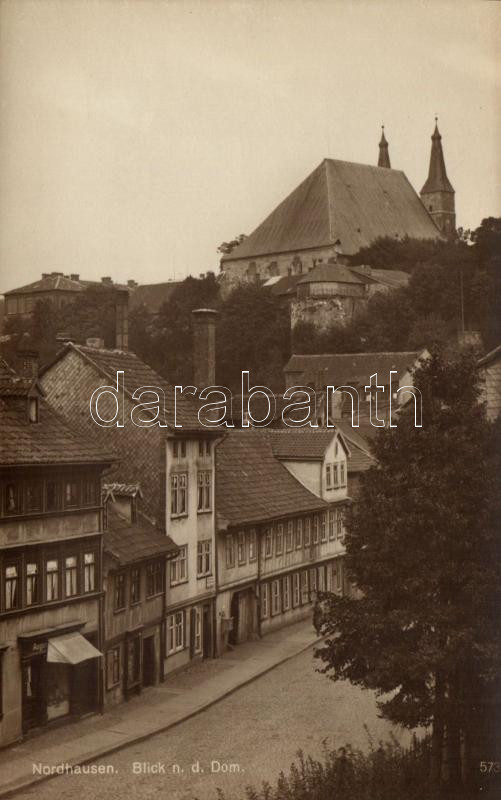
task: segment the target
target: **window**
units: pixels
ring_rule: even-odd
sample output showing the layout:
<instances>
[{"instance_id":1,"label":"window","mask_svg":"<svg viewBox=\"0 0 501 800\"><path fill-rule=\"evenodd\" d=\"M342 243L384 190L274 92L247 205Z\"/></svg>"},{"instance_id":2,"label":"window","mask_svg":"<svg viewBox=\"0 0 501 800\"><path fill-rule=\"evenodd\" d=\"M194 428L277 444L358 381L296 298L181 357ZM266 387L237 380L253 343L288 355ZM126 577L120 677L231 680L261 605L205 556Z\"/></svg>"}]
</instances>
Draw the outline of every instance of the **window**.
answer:
<instances>
[{"instance_id":1,"label":"window","mask_svg":"<svg viewBox=\"0 0 501 800\"><path fill-rule=\"evenodd\" d=\"M275 551L277 556L283 554L283 542L284 538L283 533L283 524L279 523L277 527L276 538L276 549Z\"/></svg>"},{"instance_id":2,"label":"window","mask_svg":"<svg viewBox=\"0 0 501 800\"><path fill-rule=\"evenodd\" d=\"M96 588L96 557L94 552L87 553L84 553L84 593L94 592Z\"/></svg>"},{"instance_id":3,"label":"window","mask_svg":"<svg viewBox=\"0 0 501 800\"><path fill-rule=\"evenodd\" d=\"M26 605L29 606L34 605L40 602L39 591L39 566L35 561L26 563Z\"/></svg>"},{"instance_id":4,"label":"window","mask_svg":"<svg viewBox=\"0 0 501 800\"><path fill-rule=\"evenodd\" d=\"M326 488L329 489L332 487L332 474L331 465L327 464L329 465L326 465Z\"/></svg>"},{"instance_id":5,"label":"window","mask_svg":"<svg viewBox=\"0 0 501 800\"><path fill-rule=\"evenodd\" d=\"M39 423L39 402L38 397L30 397L28 400L28 418L31 423Z\"/></svg>"},{"instance_id":6,"label":"window","mask_svg":"<svg viewBox=\"0 0 501 800\"><path fill-rule=\"evenodd\" d=\"M336 535L338 539L342 541L344 536L343 517L343 513L341 509L337 509L336 530Z\"/></svg>"},{"instance_id":7,"label":"window","mask_svg":"<svg viewBox=\"0 0 501 800\"><path fill-rule=\"evenodd\" d=\"M10 564L5 567L5 611L16 609L20 606L19 568L17 564Z\"/></svg>"},{"instance_id":8,"label":"window","mask_svg":"<svg viewBox=\"0 0 501 800\"><path fill-rule=\"evenodd\" d=\"M323 543L327 542L327 516L326 512L321 514L320 523L321 527L320 534L320 541Z\"/></svg>"},{"instance_id":9,"label":"window","mask_svg":"<svg viewBox=\"0 0 501 800\"><path fill-rule=\"evenodd\" d=\"M211 507L211 488L212 484L211 475L211 471L203 470L198 472L198 502L197 509L199 512L204 511L210 511Z\"/></svg>"},{"instance_id":10,"label":"window","mask_svg":"<svg viewBox=\"0 0 501 800\"><path fill-rule=\"evenodd\" d=\"M233 568L235 565L235 557L233 535L228 533L225 538L225 544L226 566L228 568Z\"/></svg>"},{"instance_id":11,"label":"window","mask_svg":"<svg viewBox=\"0 0 501 800\"><path fill-rule=\"evenodd\" d=\"M304 604L309 602L309 596L308 573L306 570L301 573L301 602Z\"/></svg>"},{"instance_id":12,"label":"window","mask_svg":"<svg viewBox=\"0 0 501 800\"><path fill-rule=\"evenodd\" d=\"M46 597L47 601L57 600L59 597L59 561L56 559L51 559L46 562Z\"/></svg>"},{"instance_id":13,"label":"window","mask_svg":"<svg viewBox=\"0 0 501 800\"><path fill-rule=\"evenodd\" d=\"M179 552L175 559L170 561L170 582L171 586L187 581L188 577L187 570L187 546L185 545L179 548Z\"/></svg>"},{"instance_id":14,"label":"window","mask_svg":"<svg viewBox=\"0 0 501 800\"><path fill-rule=\"evenodd\" d=\"M299 573L293 573L293 607L296 607L300 605L300 577Z\"/></svg>"},{"instance_id":15,"label":"window","mask_svg":"<svg viewBox=\"0 0 501 800\"><path fill-rule=\"evenodd\" d=\"M41 483L31 482L26 484L25 502L26 502L25 508L27 512L42 511L42 487Z\"/></svg>"},{"instance_id":16,"label":"window","mask_svg":"<svg viewBox=\"0 0 501 800\"><path fill-rule=\"evenodd\" d=\"M65 491L64 495L65 501L65 507L74 507L78 505L78 484L75 480L65 481Z\"/></svg>"},{"instance_id":17,"label":"window","mask_svg":"<svg viewBox=\"0 0 501 800\"><path fill-rule=\"evenodd\" d=\"M269 585L270 584L266 583L261 585L261 618L264 619L269 616Z\"/></svg>"},{"instance_id":18,"label":"window","mask_svg":"<svg viewBox=\"0 0 501 800\"><path fill-rule=\"evenodd\" d=\"M201 577L209 575L212 573L212 566L211 539L197 542L197 576Z\"/></svg>"},{"instance_id":19,"label":"window","mask_svg":"<svg viewBox=\"0 0 501 800\"><path fill-rule=\"evenodd\" d=\"M313 600L315 599L314 595L316 594L317 588L317 573L316 568L311 568L309 572L310 583L310 587L311 599Z\"/></svg>"},{"instance_id":20,"label":"window","mask_svg":"<svg viewBox=\"0 0 501 800\"><path fill-rule=\"evenodd\" d=\"M199 440L198 445L199 457L203 457L204 455L205 446L204 440Z\"/></svg>"},{"instance_id":21,"label":"window","mask_svg":"<svg viewBox=\"0 0 501 800\"><path fill-rule=\"evenodd\" d=\"M311 519L312 518L308 517L305 519L304 540L304 546L308 548L311 544Z\"/></svg>"},{"instance_id":22,"label":"window","mask_svg":"<svg viewBox=\"0 0 501 800\"><path fill-rule=\"evenodd\" d=\"M318 567L318 591L321 592L325 591L325 567L326 566L322 565Z\"/></svg>"},{"instance_id":23,"label":"window","mask_svg":"<svg viewBox=\"0 0 501 800\"><path fill-rule=\"evenodd\" d=\"M211 454L211 445L210 441L207 440L205 443L205 452L206 456L210 456Z\"/></svg>"},{"instance_id":24,"label":"window","mask_svg":"<svg viewBox=\"0 0 501 800\"><path fill-rule=\"evenodd\" d=\"M146 568L146 591L147 597L152 597L163 592L164 584L164 563L160 561L149 563Z\"/></svg>"},{"instance_id":25,"label":"window","mask_svg":"<svg viewBox=\"0 0 501 800\"><path fill-rule=\"evenodd\" d=\"M186 457L186 440L178 440L173 442L173 455L175 459L182 458Z\"/></svg>"},{"instance_id":26,"label":"window","mask_svg":"<svg viewBox=\"0 0 501 800\"><path fill-rule=\"evenodd\" d=\"M345 486L346 485L345 474L345 464L344 462L340 464L340 482L341 486Z\"/></svg>"},{"instance_id":27,"label":"window","mask_svg":"<svg viewBox=\"0 0 501 800\"><path fill-rule=\"evenodd\" d=\"M239 565L245 564L246 560L246 551L245 532L241 531L238 534L237 556Z\"/></svg>"},{"instance_id":28,"label":"window","mask_svg":"<svg viewBox=\"0 0 501 800\"><path fill-rule=\"evenodd\" d=\"M78 591L77 584L77 579L78 575L77 573L78 565L76 556L70 556L65 558L65 597L71 597L76 595Z\"/></svg>"},{"instance_id":29,"label":"window","mask_svg":"<svg viewBox=\"0 0 501 800\"><path fill-rule=\"evenodd\" d=\"M313 543L316 544L319 542L319 515L314 515L313 522Z\"/></svg>"},{"instance_id":30,"label":"window","mask_svg":"<svg viewBox=\"0 0 501 800\"><path fill-rule=\"evenodd\" d=\"M338 465L337 464L333 464L333 481L334 487L338 487L339 485L338 469Z\"/></svg>"},{"instance_id":31,"label":"window","mask_svg":"<svg viewBox=\"0 0 501 800\"><path fill-rule=\"evenodd\" d=\"M286 544L286 551L289 552L293 550L294 542L294 524L293 520L289 520L287 525Z\"/></svg>"},{"instance_id":32,"label":"window","mask_svg":"<svg viewBox=\"0 0 501 800\"><path fill-rule=\"evenodd\" d=\"M202 613L200 607L195 607L194 620L195 627L194 634L194 649L195 653L199 653L202 649Z\"/></svg>"},{"instance_id":33,"label":"window","mask_svg":"<svg viewBox=\"0 0 501 800\"><path fill-rule=\"evenodd\" d=\"M271 612L272 616L280 613L280 580L272 580L271 587Z\"/></svg>"},{"instance_id":34,"label":"window","mask_svg":"<svg viewBox=\"0 0 501 800\"><path fill-rule=\"evenodd\" d=\"M335 528L335 510L329 510L328 514L329 518L328 525L329 540L334 540L336 535Z\"/></svg>"},{"instance_id":35,"label":"window","mask_svg":"<svg viewBox=\"0 0 501 800\"><path fill-rule=\"evenodd\" d=\"M256 560L257 555L256 550L256 532L254 528L249 531L249 562Z\"/></svg>"},{"instance_id":36,"label":"window","mask_svg":"<svg viewBox=\"0 0 501 800\"><path fill-rule=\"evenodd\" d=\"M106 678L107 684L107 690L118 684L120 680L120 645L106 652L107 654L107 674Z\"/></svg>"},{"instance_id":37,"label":"window","mask_svg":"<svg viewBox=\"0 0 501 800\"><path fill-rule=\"evenodd\" d=\"M171 516L178 516L187 514L187 491L188 477L187 473L176 473L171 475Z\"/></svg>"},{"instance_id":38,"label":"window","mask_svg":"<svg viewBox=\"0 0 501 800\"><path fill-rule=\"evenodd\" d=\"M282 581L282 603L283 611L289 610L291 605L291 591L290 593L291 585L291 576L289 575L284 577Z\"/></svg>"},{"instance_id":39,"label":"window","mask_svg":"<svg viewBox=\"0 0 501 800\"><path fill-rule=\"evenodd\" d=\"M18 484L8 483L5 488L5 512L8 514L13 514L21 512L21 498L20 487Z\"/></svg>"},{"instance_id":40,"label":"window","mask_svg":"<svg viewBox=\"0 0 501 800\"><path fill-rule=\"evenodd\" d=\"M333 561L330 566L330 591L337 594L342 594L342 564L338 561Z\"/></svg>"},{"instance_id":41,"label":"window","mask_svg":"<svg viewBox=\"0 0 501 800\"><path fill-rule=\"evenodd\" d=\"M82 501L84 505L96 505L97 501L96 482L92 479L86 478L83 482L82 492L83 496Z\"/></svg>"},{"instance_id":42,"label":"window","mask_svg":"<svg viewBox=\"0 0 501 800\"><path fill-rule=\"evenodd\" d=\"M140 568L132 568L131 572L130 585L130 600L131 604L137 604L140 600Z\"/></svg>"},{"instance_id":43,"label":"window","mask_svg":"<svg viewBox=\"0 0 501 800\"><path fill-rule=\"evenodd\" d=\"M265 557L268 558L272 556L273 549L272 544L273 546L272 535L272 528L267 528L265 532L265 538L264 542L265 546L264 549L265 553Z\"/></svg>"},{"instance_id":44,"label":"window","mask_svg":"<svg viewBox=\"0 0 501 800\"><path fill-rule=\"evenodd\" d=\"M167 654L172 654L181 650L184 649L184 611L179 611L167 616L167 638L166 642L167 650Z\"/></svg>"},{"instance_id":45,"label":"window","mask_svg":"<svg viewBox=\"0 0 501 800\"><path fill-rule=\"evenodd\" d=\"M60 488L60 484L54 480L46 481L45 488L45 507L46 511L54 511L59 509L61 505Z\"/></svg>"},{"instance_id":46,"label":"window","mask_svg":"<svg viewBox=\"0 0 501 800\"><path fill-rule=\"evenodd\" d=\"M122 610L125 608L125 572L115 574L114 589L115 587L114 602L114 607L115 611Z\"/></svg>"},{"instance_id":47,"label":"window","mask_svg":"<svg viewBox=\"0 0 501 800\"><path fill-rule=\"evenodd\" d=\"M297 550L302 549L303 539L303 521L301 518L296 521L295 544Z\"/></svg>"}]
</instances>

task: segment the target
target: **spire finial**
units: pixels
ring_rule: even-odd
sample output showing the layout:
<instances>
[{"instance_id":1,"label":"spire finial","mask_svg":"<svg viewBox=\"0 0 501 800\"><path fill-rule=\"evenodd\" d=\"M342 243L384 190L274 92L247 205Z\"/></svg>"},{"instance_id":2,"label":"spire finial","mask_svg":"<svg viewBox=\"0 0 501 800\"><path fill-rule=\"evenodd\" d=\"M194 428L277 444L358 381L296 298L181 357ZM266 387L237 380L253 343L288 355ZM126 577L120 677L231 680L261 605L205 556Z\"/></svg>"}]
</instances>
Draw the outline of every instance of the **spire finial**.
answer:
<instances>
[{"instance_id":1,"label":"spire finial","mask_svg":"<svg viewBox=\"0 0 501 800\"><path fill-rule=\"evenodd\" d=\"M388 149L388 143L386 139L384 131L385 127L384 124L380 126L382 130L381 139L379 143L379 150L378 167L391 168Z\"/></svg>"}]
</instances>

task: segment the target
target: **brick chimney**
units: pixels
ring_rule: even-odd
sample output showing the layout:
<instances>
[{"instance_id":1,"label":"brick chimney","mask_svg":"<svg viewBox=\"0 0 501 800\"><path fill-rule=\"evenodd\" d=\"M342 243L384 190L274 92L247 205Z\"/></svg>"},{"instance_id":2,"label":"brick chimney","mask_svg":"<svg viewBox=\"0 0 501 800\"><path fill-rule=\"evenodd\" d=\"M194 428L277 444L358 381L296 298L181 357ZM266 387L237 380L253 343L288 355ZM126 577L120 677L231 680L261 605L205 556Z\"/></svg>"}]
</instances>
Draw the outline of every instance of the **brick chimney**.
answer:
<instances>
[{"instance_id":1,"label":"brick chimney","mask_svg":"<svg viewBox=\"0 0 501 800\"><path fill-rule=\"evenodd\" d=\"M216 354L216 323L218 312L213 309L199 309L192 311L193 319L193 383L200 390L215 384Z\"/></svg>"},{"instance_id":2,"label":"brick chimney","mask_svg":"<svg viewBox=\"0 0 501 800\"><path fill-rule=\"evenodd\" d=\"M122 351L128 351L128 313L129 293L127 289L116 289L115 293L115 348Z\"/></svg>"}]
</instances>

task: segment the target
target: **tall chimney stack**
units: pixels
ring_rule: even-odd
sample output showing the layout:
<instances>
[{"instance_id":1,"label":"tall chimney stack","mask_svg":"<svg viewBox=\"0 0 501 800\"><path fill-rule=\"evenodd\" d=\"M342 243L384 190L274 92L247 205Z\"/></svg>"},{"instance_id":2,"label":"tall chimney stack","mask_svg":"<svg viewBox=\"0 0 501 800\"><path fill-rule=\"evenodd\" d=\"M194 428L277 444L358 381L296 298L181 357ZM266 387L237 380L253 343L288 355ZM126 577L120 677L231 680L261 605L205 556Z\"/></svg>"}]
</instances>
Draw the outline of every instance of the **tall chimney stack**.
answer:
<instances>
[{"instance_id":1,"label":"tall chimney stack","mask_svg":"<svg viewBox=\"0 0 501 800\"><path fill-rule=\"evenodd\" d=\"M122 290L118 289L115 292L115 348L124 352L128 350L128 313L129 293L127 289Z\"/></svg>"},{"instance_id":2,"label":"tall chimney stack","mask_svg":"<svg viewBox=\"0 0 501 800\"><path fill-rule=\"evenodd\" d=\"M192 311L193 319L193 378L194 384L199 390L210 386L215 385L216 351L216 323L218 312L213 309L197 309Z\"/></svg>"}]
</instances>

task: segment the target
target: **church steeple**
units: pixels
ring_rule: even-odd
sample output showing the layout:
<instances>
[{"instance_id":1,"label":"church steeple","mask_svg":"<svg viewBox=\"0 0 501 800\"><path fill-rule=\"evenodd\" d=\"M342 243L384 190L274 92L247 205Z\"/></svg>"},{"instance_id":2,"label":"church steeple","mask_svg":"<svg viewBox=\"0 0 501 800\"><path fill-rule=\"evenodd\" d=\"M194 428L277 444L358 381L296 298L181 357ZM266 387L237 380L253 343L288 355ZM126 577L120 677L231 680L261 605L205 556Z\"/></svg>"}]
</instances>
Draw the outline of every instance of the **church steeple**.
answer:
<instances>
[{"instance_id":1,"label":"church steeple","mask_svg":"<svg viewBox=\"0 0 501 800\"><path fill-rule=\"evenodd\" d=\"M442 138L438 129L438 118L435 116L435 128L431 138L432 142L428 177L420 193L423 204L439 229L447 235L451 235L455 229L455 193L447 175L441 142Z\"/></svg>"},{"instance_id":2,"label":"church steeple","mask_svg":"<svg viewBox=\"0 0 501 800\"><path fill-rule=\"evenodd\" d=\"M384 130L384 126L383 124L381 139L379 143L379 150L378 167L389 168L390 170L391 166L389 155L388 143L385 137Z\"/></svg>"}]
</instances>

